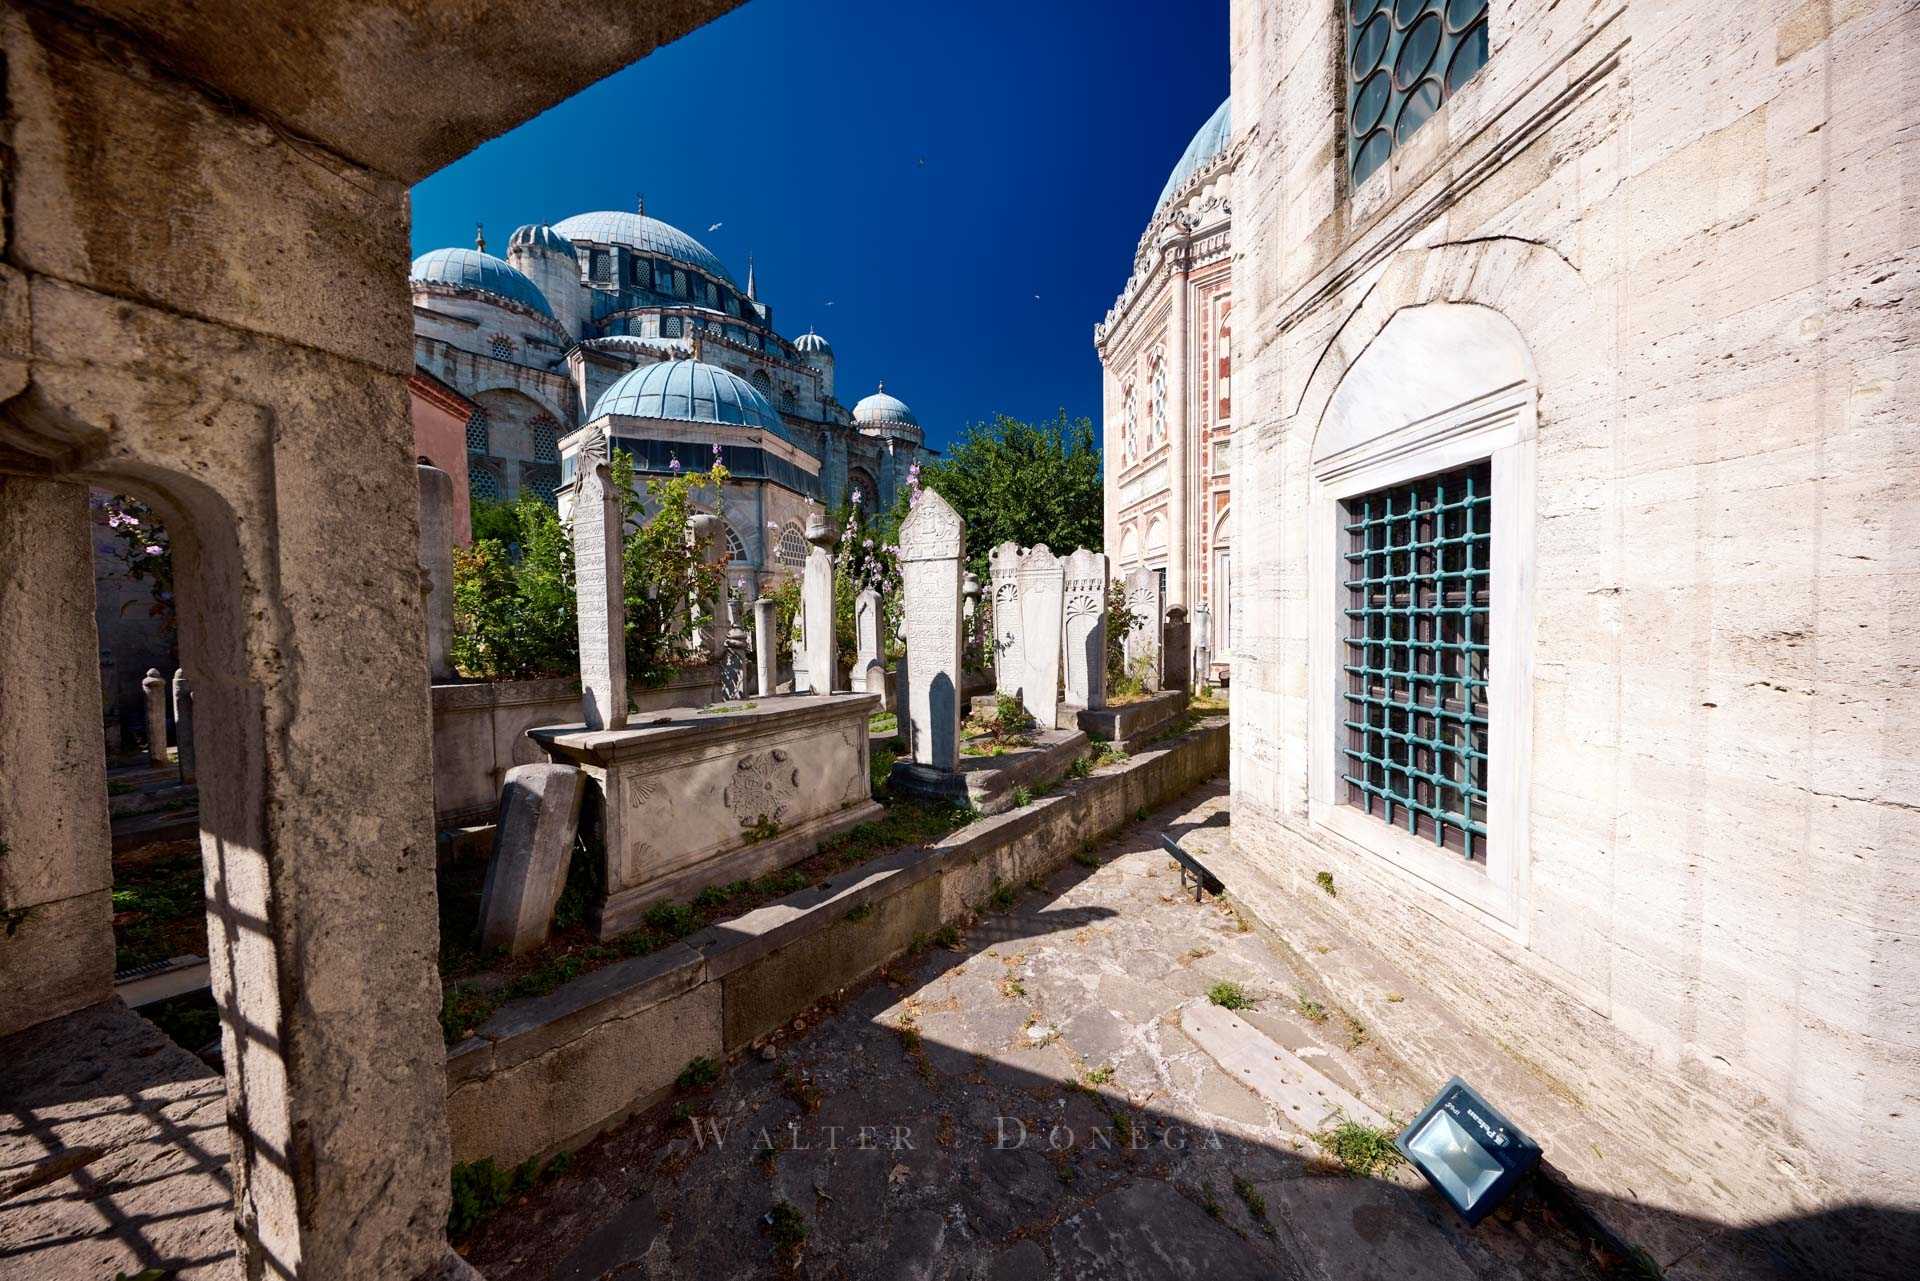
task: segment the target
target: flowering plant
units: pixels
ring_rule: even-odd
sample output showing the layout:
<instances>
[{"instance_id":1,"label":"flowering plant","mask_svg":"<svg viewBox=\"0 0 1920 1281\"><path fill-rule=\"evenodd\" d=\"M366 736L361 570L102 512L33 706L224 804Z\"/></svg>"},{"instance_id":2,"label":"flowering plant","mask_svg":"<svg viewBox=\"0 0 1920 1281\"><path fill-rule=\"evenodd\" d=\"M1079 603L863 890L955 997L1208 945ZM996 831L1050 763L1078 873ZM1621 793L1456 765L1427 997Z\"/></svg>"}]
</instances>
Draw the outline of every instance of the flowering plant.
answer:
<instances>
[{"instance_id":1,"label":"flowering plant","mask_svg":"<svg viewBox=\"0 0 1920 1281\"><path fill-rule=\"evenodd\" d=\"M90 495L89 504L96 522L107 529L119 544L130 577L147 583L152 599L150 614L161 619L169 631L175 626L174 597L174 570L170 537L148 506L130 497L97 493Z\"/></svg>"}]
</instances>

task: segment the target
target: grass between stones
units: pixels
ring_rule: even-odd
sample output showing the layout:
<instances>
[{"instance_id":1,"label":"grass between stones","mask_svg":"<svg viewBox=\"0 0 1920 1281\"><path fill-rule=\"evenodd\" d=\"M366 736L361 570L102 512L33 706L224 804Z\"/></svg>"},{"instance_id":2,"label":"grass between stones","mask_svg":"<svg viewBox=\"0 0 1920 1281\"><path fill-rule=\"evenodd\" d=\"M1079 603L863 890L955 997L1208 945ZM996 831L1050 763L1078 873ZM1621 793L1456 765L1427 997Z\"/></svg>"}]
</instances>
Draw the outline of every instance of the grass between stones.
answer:
<instances>
[{"instance_id":1,"label":"grass between stones","mask_svg":"<svg viewBox=\"0 0 1920 1281\"><path fill-rule=\"evenodd\" d=\"M112 900L117 969L125 969L185 954L206 954L206 913L203 866L198 835L180 840L160 842L127 853L114 860Z\"/></svg>"},{"instance_id":2,"label":"grass between stones","mask_svg":"<svg viewBox=\"0 0 1920 1281\"><path fill-rule=\"evenodd\" d=\"M1209 1001L1214 1005L1231 1010L1251 1009L1255 1003L1254 999L1240 984L1230 981L1222 981L1211 986L1207 994Z\"/></svg>"},{"instance_id":3,"label":"grass between stones","mask_svg":"<svg viewBox=\"0 0 1920 1281\"><path fill-rule=\"evenodd\" d=\"M1313 1136L1314 1141L1352 1177L1369 1177L1403 1163L1404 1159L1393 1145L1393 1136L1390 1131L1348 1119Z\"/></svg>"},{"instance_id":4,"label":"grass between stones","mask_svg":"<svg viewBox=\"0 0 1920 1281\"><path fill-rule=\"evenodd\" d=\"M469 1036L506 1002L545 995L582 974L660 949L719 920L738 916L881 855L933 843L979 817L976 811L943 803L891 798L882 818L858 826L810 857L781 872L704 889L689 903L659 903L648 910L640 927L612 939L594 940L585 923L585 905L591 897L592 856L580 845L548 946L515 959L477 948L479 900L486 872L486 858L465 859L440 869L442 1028L446 1044L453 1045Z\"/></svg>"}]
</instances>

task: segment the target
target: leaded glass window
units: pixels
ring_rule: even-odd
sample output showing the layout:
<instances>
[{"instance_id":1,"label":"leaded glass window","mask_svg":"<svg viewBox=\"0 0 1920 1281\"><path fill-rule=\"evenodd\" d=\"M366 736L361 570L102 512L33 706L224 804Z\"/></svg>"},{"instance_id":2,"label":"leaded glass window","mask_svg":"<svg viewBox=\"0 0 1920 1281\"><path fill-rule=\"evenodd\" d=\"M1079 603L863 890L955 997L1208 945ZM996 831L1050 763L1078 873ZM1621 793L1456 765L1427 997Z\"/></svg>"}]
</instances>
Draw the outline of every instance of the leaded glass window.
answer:
<instances>
[{"instance_id":1,"label":"leaded glass window","mask_svg":"<svg viewBox=\"0 0 1920 1281\"><path fill-rule=\"evenodd\" d=\"M1342 776L1345 802L1476 862L1485 862L1488 768L1488 682L1490 655L1491 466L1484 462L1349 499L1343 503L1345 609Z\"/></svg>"},{"instance_id":2,"label":"leaded glass window","mask_svg":"<svg viewBox=\"0 0 1920 1281\"><path fill-rule=\"evenodd\" d=\"M561 483L561 474L559 466L553 463L521 464L521 487L523 493L531 493L550 506L557 504L556 492Z\"/></svg>"},{"instance_id":3,"label":"leaded glass window","mask_svg":"<svg viewBox=\"0 0 1920 1281\"><path fill-rule=\"evenodd\" d=\"M1349 25L1347 45L1347 94L1348 156L1353 187L1359 187L1486 63L1488 55L1488 0L1346 0Z\"/></svg>"}]
</instances>

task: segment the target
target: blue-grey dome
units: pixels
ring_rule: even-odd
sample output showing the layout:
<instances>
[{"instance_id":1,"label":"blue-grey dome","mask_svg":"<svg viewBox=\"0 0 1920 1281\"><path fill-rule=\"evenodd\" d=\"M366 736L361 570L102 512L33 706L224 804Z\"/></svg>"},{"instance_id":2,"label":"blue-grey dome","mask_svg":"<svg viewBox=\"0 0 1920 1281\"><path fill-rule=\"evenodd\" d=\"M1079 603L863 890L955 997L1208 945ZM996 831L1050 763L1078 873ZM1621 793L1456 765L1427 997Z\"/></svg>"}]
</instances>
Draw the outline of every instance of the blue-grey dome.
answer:
<instances>
[{"instance_id":1,"label":"blue-grey dome","mask_svg":"<svg viewBox=\"0 0 1920 1281\"><path fill-rule=\"evenodd\" d=\"M538 288L528 277L502 259L474 249L449 248L430 251L415 259L410 267L410 279L489 293L529 308L550 319L554 318L550 305Z\"/></svg>"},{"instance_id":2,"label":"blue-grey dome","mask_svg":"<svg viewBox=\"0 0 1920 1281\"><path fill-rule=\"evenodd\" d=\"M1232 138L1231 98L1223 102L1195 134L1172 171L1155 204L1155 214L1198 171L1225 150Z\"/></svg>"},{"instance_id":3,"label":"blue-grey dome","mask_svg":"<svg viewBox=\"0 0 1920 1281\"><path fill-rule=\"evenodd\" d=\"M509 241L509 248L538 248L557 252L569 258L578 258L574 245L550 226L543 224L529 224L516 229Z\"/></svg>"},{"instance_id":4,"label":"blue-grey dome","mask_svg":"<svg viewBox=\"0 0 1920 1281\"><path fill-rule=\"evenodd\" d=\"M554 230L569 240L623 246L644 254L666 257L694 267L731 286L733 279L717 257L695 239L670 225L642 214L612 211L599 211L575 215L554 224Z\"/></svg>"},{"instance_id":5,"label":"blue-grey dome","mask_svg":"<svg viewBox=\"0 0 1920 1281\"><path fill-rule=\"evenodd\" d=\"M831 346L825 338L810 330L793 341L794 350L803 355L817 355L829 358L833 355Z\"/></svg>"},{"instance_id":6,"label":"blue-grey dome","mask_svg":"<svg viewBox=\"0 0 1920 1281\"><path fill-rule=\"evenodd\" d=\"M785 426L774 407L751 383L718 366L683 358L635 368L613 383L597 400L588 417L589 421L611 414L627 416L755 426L785 434Z\"/></svg>"},{"instance_id":7,"label":"blue-grey dome","mask_svg":"<svg viewBox=\"0 0 1920 1281\"><path fill-rule=\"evenodd\" d=\"M884 382L876 392L861 399L854 407L853 416L856 425L902 425L918 427L918 421L908 406L897 398L884 392Z\"/></svg>"}]
</instances>

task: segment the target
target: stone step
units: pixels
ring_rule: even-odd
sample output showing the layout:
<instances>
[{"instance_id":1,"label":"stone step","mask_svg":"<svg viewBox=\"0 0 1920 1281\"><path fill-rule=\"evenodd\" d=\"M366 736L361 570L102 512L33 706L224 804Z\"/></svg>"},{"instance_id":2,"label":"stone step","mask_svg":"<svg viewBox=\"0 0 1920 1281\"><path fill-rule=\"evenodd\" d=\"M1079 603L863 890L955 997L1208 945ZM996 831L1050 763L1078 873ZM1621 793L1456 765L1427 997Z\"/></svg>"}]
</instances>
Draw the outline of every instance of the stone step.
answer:
<instances>
[{"instance_id":1,"label":"stone step","mask_svg":"<svg viewBox=\"0 0 1920 1281\"><path fill-rule=\"evenodd\" d=\"M1389 1128L1388 1118L1231 1011L1204 1001L1186 1006L1181 1013L1180 1026L1190 1039L1219 1063L1222 1069L1275 1107L1280 1115L1307 1134L1317 1133L1345 1119L1380 1128Z\"/></svg>"}]
</instances>

